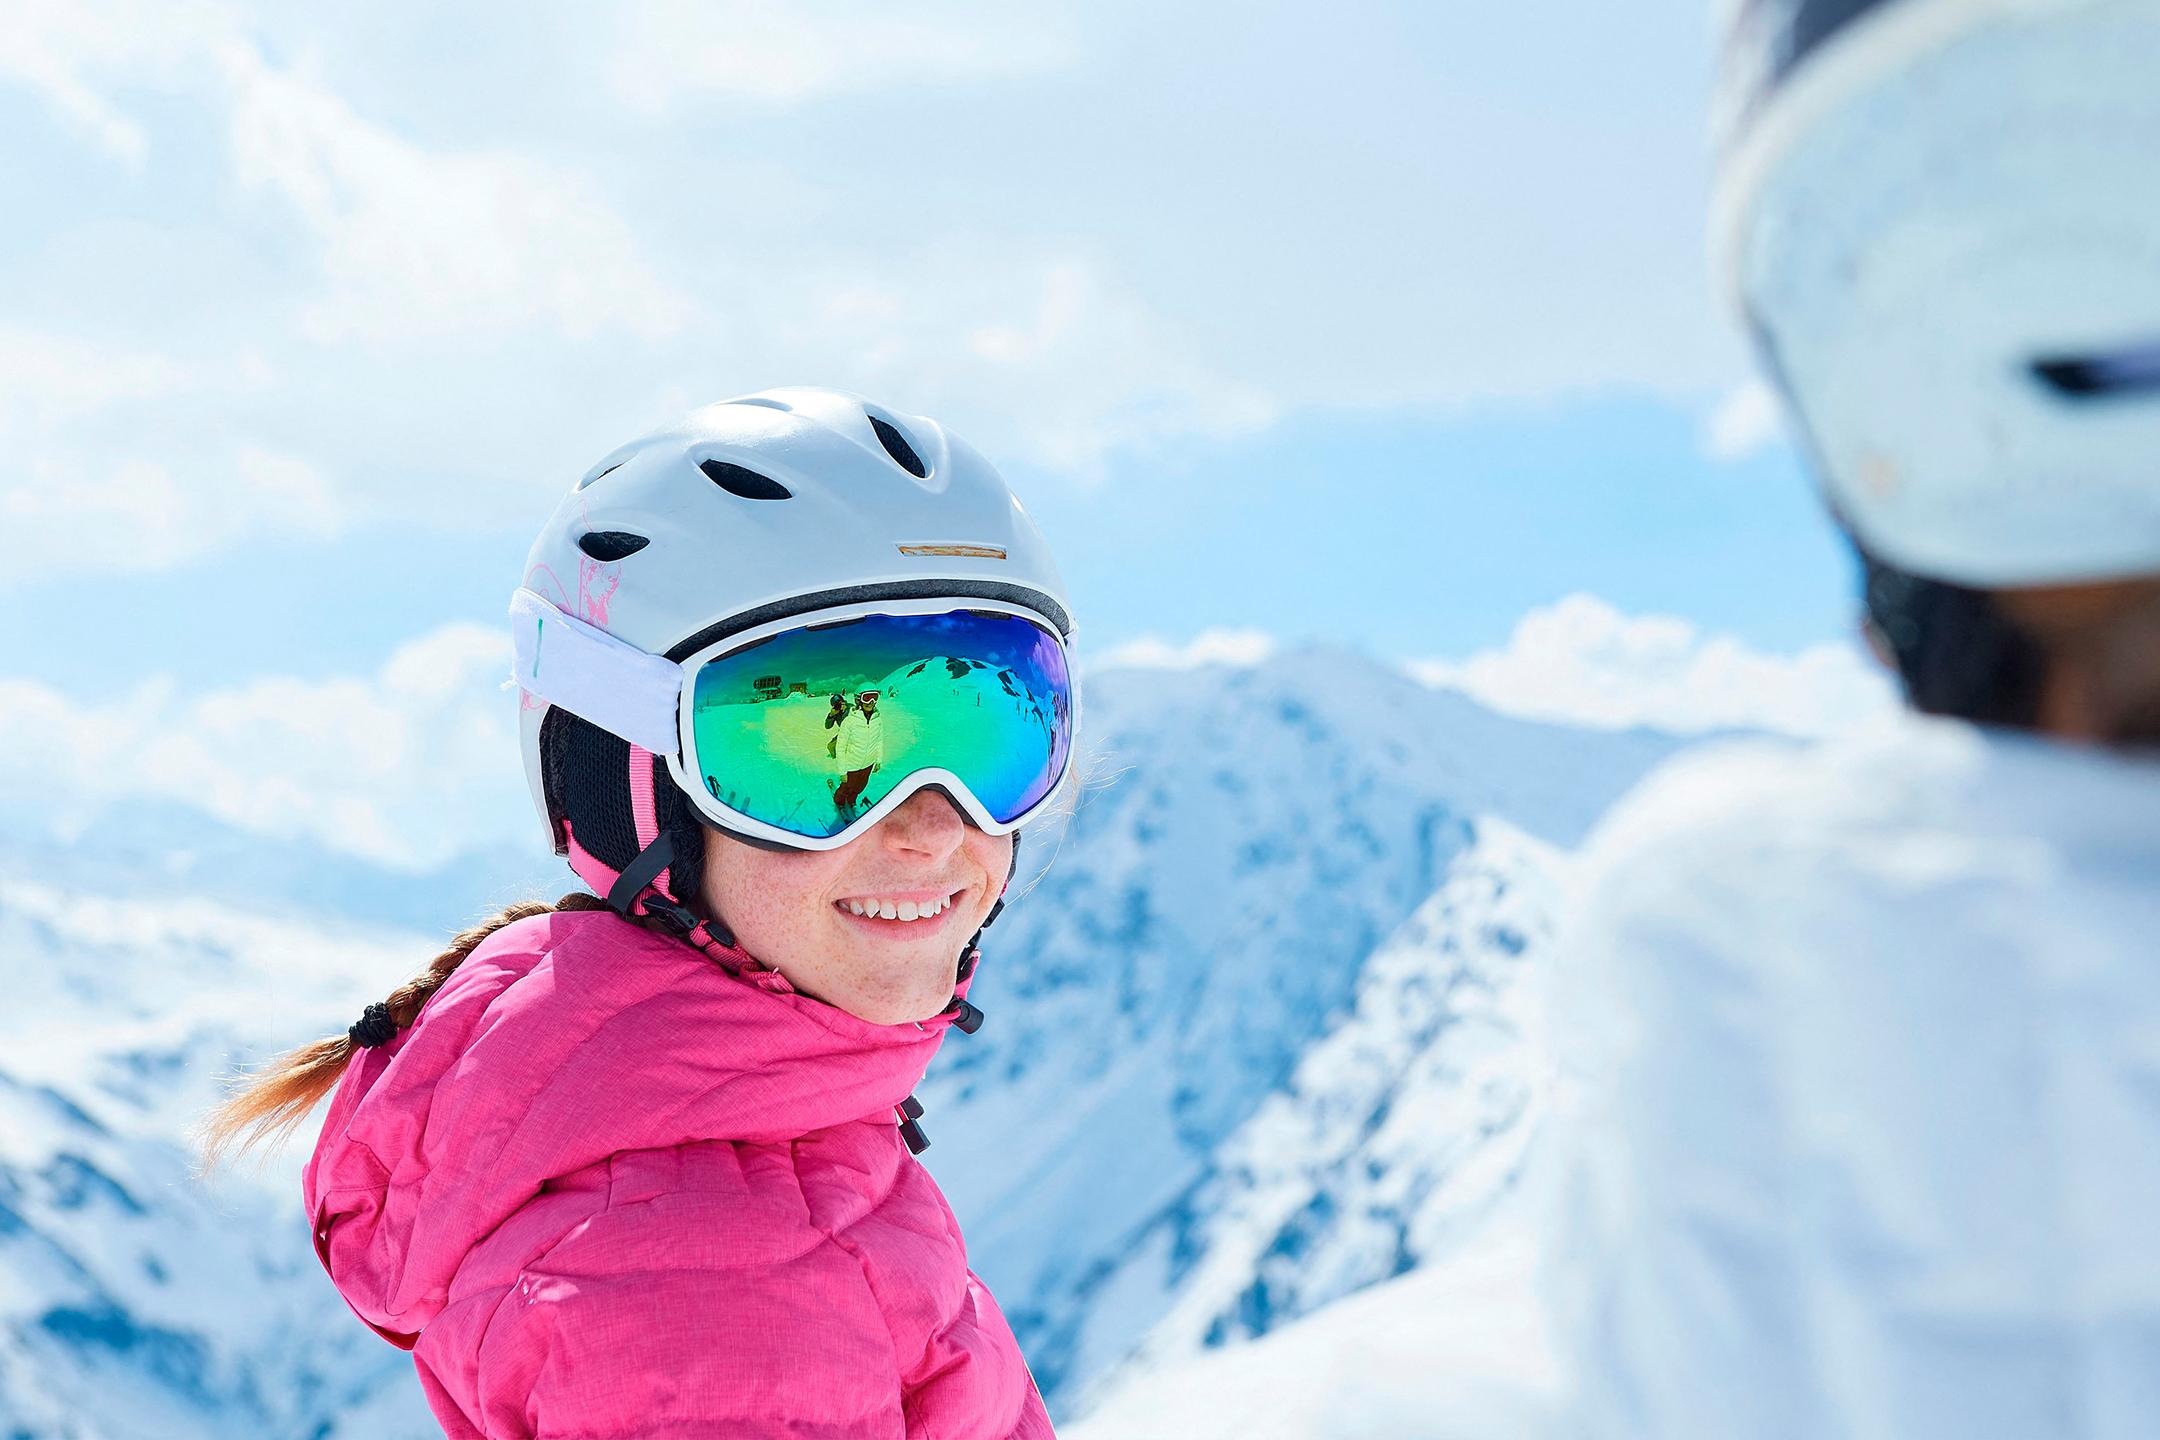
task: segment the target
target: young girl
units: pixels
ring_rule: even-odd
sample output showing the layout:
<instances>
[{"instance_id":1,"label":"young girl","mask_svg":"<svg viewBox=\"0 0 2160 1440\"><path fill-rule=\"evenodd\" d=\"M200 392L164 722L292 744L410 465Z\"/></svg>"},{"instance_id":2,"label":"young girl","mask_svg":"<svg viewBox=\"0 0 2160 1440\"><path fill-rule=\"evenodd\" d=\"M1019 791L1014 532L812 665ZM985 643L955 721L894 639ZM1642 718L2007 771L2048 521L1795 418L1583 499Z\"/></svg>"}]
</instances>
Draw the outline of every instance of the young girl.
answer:
<instances>
[{"instance_id":1,"label":"young girl","mask_svg":"<svg viewBox=\"0 0 2160 1440\"><path fill-rule=\"evenodd\" d=\"M319 1256L360 1318L414 1356L427 1401L456 1437L1041 1437L1051 1428L1005 1319L967 1265L955 1218L912 1152L926 1145L912 1091L949 1028L972 1031L982 1018L965 997L981 937L1014 870L1017 830L1065 789L1076 715L1065 594L1040 535L988 463L941 427L822 390L777 390L714 406L606 458L567 496L535 547L512 608L527 773L554 846L593 893L511 908L469 932L349 1030L275 1064L212 1117L212 1148L289 1128L336 1087L303 1187ZM823 697L875 689L883 702L884 758L850 808L833 803Z\"/></svg>"}]
</instances>

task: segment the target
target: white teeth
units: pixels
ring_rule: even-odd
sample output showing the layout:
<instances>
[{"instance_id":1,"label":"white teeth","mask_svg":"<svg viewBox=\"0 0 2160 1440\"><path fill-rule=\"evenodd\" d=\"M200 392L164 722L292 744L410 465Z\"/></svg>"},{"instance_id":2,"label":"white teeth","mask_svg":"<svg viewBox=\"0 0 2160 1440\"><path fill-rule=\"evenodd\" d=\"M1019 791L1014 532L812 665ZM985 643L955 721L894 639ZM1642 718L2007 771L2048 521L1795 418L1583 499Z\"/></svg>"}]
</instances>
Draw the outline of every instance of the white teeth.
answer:
<instances>
[{"instance_id":1,"label":"white teeth","mask_svg":"<svg viewBox=\"0 0 2160 1440\"><path fill-rule=\"evenodd\" d=\"M904 922L933 918L948 909L954 897L949 895L929 902L898 901L872 899L866 900L850 899L839 902L851 913L868 918L879 918Z\"/></svg>"}]
</instances>

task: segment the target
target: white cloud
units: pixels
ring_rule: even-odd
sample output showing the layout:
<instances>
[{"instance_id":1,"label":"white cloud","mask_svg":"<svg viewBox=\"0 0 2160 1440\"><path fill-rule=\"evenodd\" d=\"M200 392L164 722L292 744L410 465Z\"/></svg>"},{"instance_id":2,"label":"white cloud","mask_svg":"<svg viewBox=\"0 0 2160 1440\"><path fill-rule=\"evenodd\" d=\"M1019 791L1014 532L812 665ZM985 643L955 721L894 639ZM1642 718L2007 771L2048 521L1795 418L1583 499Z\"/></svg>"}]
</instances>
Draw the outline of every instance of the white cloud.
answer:
<instances>
[{"instance_id":1,"label":"white cloud","mask_svg":"<svg viewBox=\"0 0 2160 1440\"><path fill-rule=\"evenodd\" d=\"M140 163L148 148L146 133L112 98L127 85L203 92L226 113L231 163L242 184L274 193L289 205L316 239L329 289L304 312L313 339L468 336L475 330L548 322L574 340L616 327L650 338L672 334L682 325L684 301L652 273L627 227L584 179L513 151L433 150L365 118L313 76L267 62L255 34L262 28L233 7L204 0L107 0L98 4L0 0L8 41L0 47L0 75L24 83L116 157Z\"/></svg>"},{"instance_id":2,"label":"white cloud","mask_svg":"<svg viewBox=\"0 0 2160 1440\"><path fill-rule=\"evenodd\" d=\"M196 561L238 543L273 536L334 537L354 521L356 494L377 505L395 503L382 481L413 467L374 456L367 488L337 485L306 458L259 442L249 410L266 397L285 423L339 388L318 344L273 363L265 354L294 339L446 340L465 346L519 326L551 326L571 340L614 326L651 340L674 332L689 306L651 276L624 226L580 180L514 154L435 152L369 122L304 74L267 63L245 17L221 4L66 6L0 1L10 40L0 46L0 81L22 81L55 109L90 122L116 151L140 157L142 131L118 106L139 91L185 96L223 115L233 170L244 185L279 199L302 221L324 277L283 335L244 334L226 353L159 353L139 339L113 341L59 331L0 325L0 524L41 541L13 551L0 569L0 587L64 574L152 572ZM468 416L493 378L443 380L439 356L428 393ZM173 338L180 351L199 350L207 331ZM319 433L350 436L341 412ZM397 403L379 392L372 409ZM146 316L130 333L154 331Z\"/></svg>"},{"instance_id":3,"label":"white cloud","mask_svg":"<svg viewBox=\"0 0 2160 1440\"><path fill-rule=\"evenodd\" d=\"M221 526L206 521L163 465L139 458L119 458L108 465L62 466L43 456L32 459L27 480L0 490L0 520L10 535L37 536L37 544L9 558L5 576L17 583L54 574L111 571L155 571L198 556Z\"/></svg>"},{"instance_id":4,"label":"white cloud","mask_svg":"<svg viewBox=\"0 0 2160 1440\"><path fill-rule=\"evenodd\" d=\"M94 343L84 339L0 325L0 446L20 452L31 432L75 420L119 402L167 395L185 387L187 376L184 368L166 357L134 349Z\"/></svg>"},{"instance_id":5,"label":"white cloud","mask_svg":"<svg viewBox=\"0 0 2160 1440\"><path fill-rule=\"evenodd\" d=\"M416 870L435 866L476 845L517 840L532 822L518 766L516 703L497 687L508 668L508 641L499 629L464 623L442 627L401 647L371 676L308 680L268 677L231 689L186 698L165 682L152 679L116 703L82 705L35 681L0 678L0 712L10 716L9 744L0 755L0 806L61 833L79 830L106 809L149 796L183 801L247 831L275 837L307 837L337 851Z\"/></svg>"},{"instance_id":6,"label":"white cloud","mask_svg":"<svg viewBox=\"0 0 2160 1440\"><path fill-rule=\"evenodd\" d=\"M1088 669L1142 668L1153 669L1189 669L1212 665L1247 667L1263 663L1275 652L1276 644L1272 636L1259 630L1218 628L1204 631L1182 645L1149 635L1115 646L1099 655L1087 657Z\"/></svg>"},{"instance_id":7,"label":"white cloud","mask_svg":"<svg viewBox=\"0 0 2160 1440\"><path fill-rule=\"evenodd\" d=\"M1087 474L1112 450L1142 450L1185 435L1226 437L1262 428L1277 416L1273 398L1201 362L1175 326L1097 266L1068 256L1014 256L1006 246L948 244L846 275L808 273L778 281L761 296L756 328L773 339L767 351L839 384L945 420L996 454L1022 454L1050 466Z\"/></svg>"},{"instance_id":8,"label":"white cloud","mask_svg":"<svg viewBox=\"0 0 2160 1440\"><path fill-rule=\"evenodd\" d=\"M330 479L308 461L247 442L235 448L229 492L234 498L234 517L250 529L265 529L329 539L345 529L350 519L349 506Z\"/></svg>"},{"instance_id":9,"label":"white cloud","mask_svg":"<svg viewBox=\"0 0 2160 1440\"><path fill-rule=\"evenodd\" d=\"M286 333L243 337L289 372L279 397L316 408L357 370L376 407L402 406L401 437L372 437L371 483L396 486L470 460L459 418L500 403L512 370L459 374L471 351L516 336L529 344L526 374L543 384L590 372L573 342L602 333L621 340L604 401L658 416L728 391L807 377L948 419L991 453L1089 474L1114 450L1142 450L1189 436L1224 438L1267 426L1282 408L1276 394L1207 356L1174 308L1151 303L1096 249L952 214L840 247L787 230L857 202L813 176L725 172L729 186L779 184L793 199L760 227L701 227L694 242L616 214L596 181L523 150L444 145L403 127L394 86L356 107L313 66L281 58L312 53L308 24L201 3L169 23L151 7L123 12L144 44L35 0L41 39L34 82L50 104L88 106L141 133L120 108L145 88L205 108L225 134L231 169L253 212L212 218L270 253L300 251L275 267L261 313L287 319ZM738 0L707 6L656 0L610 22L572 72L606 72L644 115L645 183L675 179L690 128L652 114L695 91L769 102L1043 72L1077 56L1082 16L1061 5L884 7L848 0L801 4ZM483 451L498 486L530 475L531 455L512 466L499 443ZM734 196L724 213L764 213L756 189ZM706 135L724 153L756 153L736 136ZM168 464L169 482L188 492L188 467ZM298 274L298 305L277 304ZM166 509L200 501L157 494ZM119 502L108 481L99 509Z\"/></svg>"},{"instance_id":10,"label":"white cloud","mask_svg":"<svg viewBox=\"0 0 2160 1440\"><path fill-rule=\"evenodd\" d=\"M14 546L0 567L0 586L64 574L152 572L195 560L233 543L275 536L335 537L350 523L351 510L337 487L306 459L267 447L236 432L214 403L233 391L260 385L259 362L189 366L162 355L15 328L0 329L0 533L36 536L36 544Z\"/></svg>"},{"instance_id":11,"label":"white cloud","mask_svg":"<svg viewBox=\"0 0 2160 1440\"><path fill-rule=\"evenodd\" d=\"M230 41L219 48L219 65L230 91L232 160L242 181L280 196L315 234L329 288L306 312L307 329L317 339L470 335L473 330L551 321L573 340L618 327L651 339L672 333L683 324L685 302L651 273L628 228L580 178L512 152L448 152L427 149L359 116L342 98L299 73L268 64L250 41Z\"/></svg>"},{"instance_id":12,"label":"white cloud","mask_svg":"<svg viewBox=\"0 0 2160 1440\"><path fill-rule=\"evenodd\" d=\"M607 69L616 98L639 111L657 113L689 96L708 93L767 103L788 103L841 93L935 87L978 78L1034 73L1061 65L1075 53L1073 26L1060 9L1033 2L984 7L940 2L896 7L871 0L646 0L608 12L615 48Z\"/></svg>"},{"instance_id":13,"label":"white cloud","mask_svg":"<svg viewBox=\"0 0 2160 1440\"><path fill-rule=\"evenodd\" d=\"M231 18L224 6L191 0L8 0L0 6L0 77L12 78L42 96L69 124L110 155L130 165L140 165L148 153L147 133L105 93L116 76L171 75L185 68L203 36L225 30Z\"/></svg>"},{"instance_id":14,"label":"white cloud","mask_svg":"<svg viewBox=\"0 0 2160 1440\"><path fill-rule=\"evenodd\" d=\"M1688 620L1667 616L1627 616L1600 598L1578 593L1525 615L1502 650L1480 652L1466 659L1416 662L1408 668L1425 683L1464 691L1484 703L1510 713L1610 728L1645 726L1686 734L1729 728L1754 728L1809 737L1847 733L1880 721L1897 711L1896 691L1881 671L1853 645L1823 644L1786 656L1757 651L1728 636L1708 635Z\"/></svg>"},{"instance_id":15,"label":"white cloud","mask_svg":"<svg viewBox=\"0 0 2160 1440\"><path fill-rule=\"evenodd\" d=\"M1724 394L1704 420L1701 439L1703 453L1712 459L1729 462L1745 459L1779 442L1785 435L1782 402L1774 390L1760 378L1751 378Z\"/></svg>"},{"instance_id":16,"label":"white cloud","mask_svg":"<svg viewBox=\"0 0 2160 1440\"><path fill-rule=\"evenodd\" d=\"M1155 7L850 0L639 0L605 13L480 7L449 27L428 7L391 5L345 15L239 0L0 0L0 66L63 118L23 136L40 174L59 176L89 143L147 160L153 181L116 193L94 164L19 219L34 284L52 283L51 315L81 315L204 370L210 333L275 364L258 413L217 416L231 435L278 436L336 466L354 504L387 510L427 495L430 522L486 525L644 422L733 391L798 379L839 384L946 420L992 455L1092 474L1108 455L1253 432L1297 408L1443 404L1627 382L1695 396L1704 382L1691 221L1667 221L1675 175L1608 196L1614 145L1651 155L1631 109L1586 151L1582 127L1502 125L1471 89L1425 83L1430 64L1321 65L1316 84L1282 88L1283 62L1358 29L1257 12L1196 107L1186 55L1219 20ZM143 564L254 532L201 524L236 456L209 443L183 388L133 422L61 395L42 401L109 435L157 436L156 475L96 446L20 448L0 484L71 485L94 513L180 515L191 529L114 550ZM1418 28L1434 63L1535 68L1531 20L1485 12ZM837 113L783 106L878 94L874 135ZM1637 85L1540 99L1564 110L1664 91ZM141 276L168 260L188 303L163 308ZM1503 135L1500 146L1397 146L1410 133ZM1607 214L1589 251L1562 217ZM0 357L0 428L11 403ZM18 513L49 508L9 492Z\"/></svg>"}]
</instances>

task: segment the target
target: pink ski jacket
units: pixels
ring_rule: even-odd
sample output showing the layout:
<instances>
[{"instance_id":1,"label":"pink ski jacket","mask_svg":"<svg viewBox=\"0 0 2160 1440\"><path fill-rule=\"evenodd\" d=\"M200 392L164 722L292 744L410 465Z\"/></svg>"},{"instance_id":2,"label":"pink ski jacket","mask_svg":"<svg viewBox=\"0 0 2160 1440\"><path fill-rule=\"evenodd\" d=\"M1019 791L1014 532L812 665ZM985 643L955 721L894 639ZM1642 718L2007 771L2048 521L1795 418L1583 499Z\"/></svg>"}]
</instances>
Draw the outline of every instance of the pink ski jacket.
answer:
<instances>
[{"instance_id":1,"label":"pink ski jacket","mask_svg":"<svg viewBox=\"0 0 2160 1440\"><path fill-rule=\"evenodd\" d=\"M412 1350L427 1400L450 1437L685 1440L706 1437L1051 1437L1050 1423L1006 1321L968 1265L953 1213L899 1136L895 1108L919 1081L950 1020L880 1027L798 994L774 971L726 969L691 947L598 910L540 915L502 928L477 947L390 1045L360 1052L341 1081L303 1181L318 1254L351 1307L390 1342Z\"/></svg>"}]
</instances>

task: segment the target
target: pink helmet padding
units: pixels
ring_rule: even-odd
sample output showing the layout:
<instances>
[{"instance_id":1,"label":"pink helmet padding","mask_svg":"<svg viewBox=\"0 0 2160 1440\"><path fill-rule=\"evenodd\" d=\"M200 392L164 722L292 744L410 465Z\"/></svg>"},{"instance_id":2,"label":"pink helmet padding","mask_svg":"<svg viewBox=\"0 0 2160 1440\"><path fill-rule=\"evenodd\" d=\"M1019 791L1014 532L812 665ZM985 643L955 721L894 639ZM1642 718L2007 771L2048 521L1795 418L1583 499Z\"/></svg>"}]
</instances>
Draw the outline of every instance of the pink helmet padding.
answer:
<instances>
[{"instance_id":1,"label":"pink helmet padding","mask_svg":"<svg viewBox=\"0 0 2160 1440\"><path fill-rule=\"evenodd\" d=\"M629 789L637 844L641 852L658 838L660 832L657 819L653 777L655 756L651 752L632 743L629 748ZM652 888L671 898L677 898L670 884L670 869L661 869L651 883Z\"/></svg>"},{"instance_id":2,"label":"pink helmet padding","mask_svg":"<svg viewBox=\"0 0 2160 1440\"><path fill-rule=\"evenodd\" d=\"M595 856L581 845L576 836L569 820L566 816L562 822L570 867L597 896L605 897L619 878L620 872Z\"/></svg>"}]
</instances>

